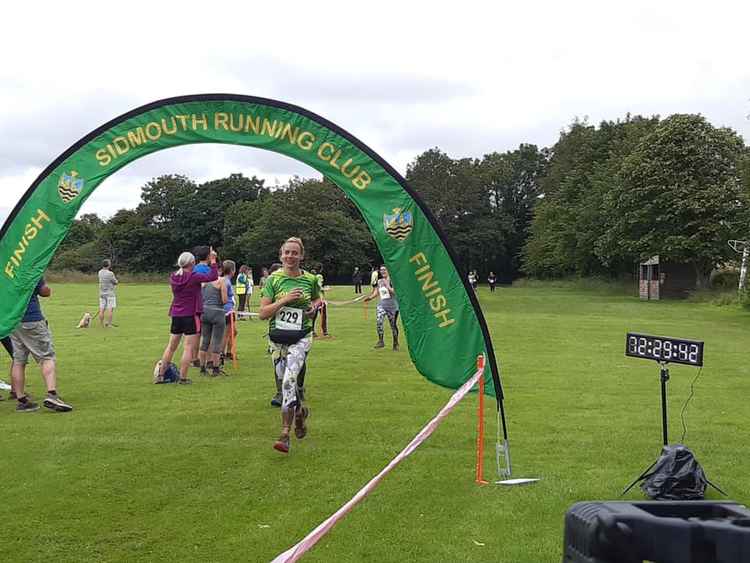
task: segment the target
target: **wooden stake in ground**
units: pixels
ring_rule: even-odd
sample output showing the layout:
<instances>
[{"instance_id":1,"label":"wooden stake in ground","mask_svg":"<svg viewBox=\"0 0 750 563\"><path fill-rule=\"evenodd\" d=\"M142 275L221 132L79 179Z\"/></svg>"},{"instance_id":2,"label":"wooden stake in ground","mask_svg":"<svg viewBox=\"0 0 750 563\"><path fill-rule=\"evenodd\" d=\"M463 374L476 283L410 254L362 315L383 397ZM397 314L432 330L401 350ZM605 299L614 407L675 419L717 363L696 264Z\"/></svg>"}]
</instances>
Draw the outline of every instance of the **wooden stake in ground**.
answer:
<instances>
[{"instance_id":1,"label":"wooden stake in ground","mask_svg":"<svg viewBox=\"0 0 750 563\"><path fill-rule=\"evenodd\" d=\"M235 321L235 316L234 312L229 313L230 321L230 348L232 355L232 365L234 369L238 369L237 348L236 344Z\"/></svg>"}]
</instances>

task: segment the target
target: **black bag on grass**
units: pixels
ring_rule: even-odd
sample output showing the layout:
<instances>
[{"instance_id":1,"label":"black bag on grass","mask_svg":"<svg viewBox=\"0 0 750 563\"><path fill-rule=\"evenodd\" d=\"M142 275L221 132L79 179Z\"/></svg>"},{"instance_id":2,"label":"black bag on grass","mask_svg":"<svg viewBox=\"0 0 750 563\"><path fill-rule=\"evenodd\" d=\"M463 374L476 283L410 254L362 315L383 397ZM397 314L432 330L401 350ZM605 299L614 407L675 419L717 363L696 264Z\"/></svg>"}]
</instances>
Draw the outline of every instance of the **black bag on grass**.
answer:
<instances>
[{"instance_id":1,"label":"black bag on grass","mask_svg":"<svg viewBox=\"0 0 750 563\"><path fill-rule=\"evenodd\" d=\"M702 468L689 448L680 444L663 446L661 455L652 468L644 477L640 487L649 498L657 500L700 500L704 498L706 487L709 483Z\"/></svg>"}]
</instances>

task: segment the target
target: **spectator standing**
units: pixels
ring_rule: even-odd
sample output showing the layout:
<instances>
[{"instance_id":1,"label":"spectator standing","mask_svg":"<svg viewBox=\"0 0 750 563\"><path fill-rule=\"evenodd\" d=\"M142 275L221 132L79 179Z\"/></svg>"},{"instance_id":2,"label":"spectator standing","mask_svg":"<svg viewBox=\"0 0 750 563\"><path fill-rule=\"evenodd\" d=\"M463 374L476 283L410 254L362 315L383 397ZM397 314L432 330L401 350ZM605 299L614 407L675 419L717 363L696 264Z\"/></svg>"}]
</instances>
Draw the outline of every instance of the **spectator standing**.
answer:
<instances>
[{"instance_id":1,"label":"spectator standing","mask_svg":"<svg viewBox=\"0 0 750 563\"><path fill-rule=\"evenodd\" d=\"M234 351L232 348L232 338L236 338L237 334L235 307L235 299L232 282L236 269L235 261L225 260L222 265L222 275L224 276L227 294L227 299L224 305L225 325L225 329L221 348L222 352L220 359L222 366L224 362L224 358L234 359Z\"/></svg>"},{"instance_id":2,"label":"spectator standing","mask_svg":"<svg viewBox=\"0 0 750 563\"><path fill-rule=\"evenodd\" d=\"M43 315L37 296L47 297L51 296L51 290L42 277L33 292L22 320L11 335L13 354L12 377L12 388L17 397L16 412L32 412L38 410L39 406L28 398L25 393L25 372L29 355L33 356L40 367L47 390L47 394L43 402L44 407L57 412L67 412L73 409L71 405L64 402L57 393L56 372L56 357L51 333L47 322Z\"/></svg>"},{"instance_id":3,"label":"spectator standing","mask_svg":"<svg viewBox=\"0 0 750 563\"><path fill-rule=\"evenodd\" d=\"M116 307L116 301L115 288L118 283L118 281L111 269L111 262L108 258L102 261L102 268L98 271L99 287L99 315L100 325L104 328L112 326L117 326L112 324L113 312Z\"/></svg>"},{"instance_id":4,"label":"spectator standing","mask_svg":"<svg viewBox=\"0 0 750 563\"><path fill-rule=\"evenodd\" d=\"M494 292L495 291L496 281L496 275L491 271L488 276L488 282L490 290L490 292Z\"/></svg>"},{"instance_id":5,"label":"spectator standing","mask_svg":"<svg viewBox=\"0 0 750 563\"><path fill-rule=\"evenodd\" d=\"M363 277L362 273L358 267L355 267L352 277L352 281L354 285L355 294L362 294L362 277Z\"/></svg>"},{"instance_id":6,"label":"spectator standing","mask_svg":"<svg viewBox=\"0 0 750 563\"><path fill-rule=\"evenodd\" d=\"M253 272L252 268L248 267L247 275L248 291L248 301L247 299L248 309L252 306L252 298L254 291L254 287Z\"/></svg>"},{"instance_id":7,"label":"spectator standing","mask_svg":"<svg viewBox=\"0 0 750 563\"><path fill-rule=\"evenodd\" d=\"M239 300L238 307L238 312L244 312L246 308L249 290L248 277L248 266L244 264L240 266L239 273L237 276L235 292Z\"/></svg>"},{"instance_id":8,"label":"spectator standing","mask_svg":"<svg viewBox=\"0 0 750 563\"><path fill-rule=\"evenodd\" d=\"M170 275L170 284L173 294L173 298L169 311L171 319L170 338L162 356L158 375L163 376L177 349L184 334L185 338L182 357L180 363L180 384L188 384L193 383L187 376L191 360L196 357L200 332L200 319L197 309L197 304L201 303L201 314L202 309L201 289L202 283L211 282L218 278L218 272L215 253L210 254L210 264L208 273L196 273L194 269L195 265L195 256L189 252L183 252L178 259L179 269Z\"/></svg>"},{"instance_id":9,"label":"spectator standing","mask_svg":"<svg viewBox=\"0 0 750 563\"><path fill-rule=\"evenodd\" d=\"M0 341L10 357L10 370L9 379L11 387L9 398L16 399L16 395L13 389L12 382L12 371L13 349L12 343L10 335L0 339ZM0 395L0 400L4 400L3 399Z\"/></svg>"},{"instance_id":10,"label":"spectator standing","mask_svg":"<svg viewBox=\"0 0 750 563\"><path fill-rule=\"evenodd\" d=\"M195 274L206 274L210 272L211 268L209 264L210 260L216 261L216 253L210 246L200 245L193 248L194 264L192 272ZM197 325L196 326L199 337L193 341L194 345L192 365L195 367L200 367L199 351L200 339L200 321L203 311L202 292L199 291L196 296L195 311Z\"/></svg>"},{"instance_id":11,"label":"spectator standing","mask_svg":"<svg viewBox=\"0 0 750 563\"><path fill-rule=\"evenodd\" d=\"M214 281L203 285L202 290L202 296L204 308L201 318L201 339L199 355L201 366L200 371L201 375L208 375L215 376L222 375L220 364L220 354L226 327L224 310L224 306L228 300L228 286L223 276Z\"/></svg>"},{"instance_id":12,"label":"spectator standing","mask_svg":"<svg viewBox=\"0 0 750 563\"><path fill-rule=\"evenodd\" d=\"M313 318L313 336L316 337L319 335L315 332L315 324L319 315L321 319L321 323L322 337L329 337L327 317L327 304L325 300L324 279L322 272L318 272L314 269L310 272L317 278L318 290L321 300L320 306L316 310L315 315Z\"/></svg>"},{"instance_id":13,"label":"spectator standing","mask_svg":"<svg viewBox=\"0 0 750 563\"><path fill-rule=\"evenodd\" d=\"M268 278L270 271L268 268L263 267L261 270L261 276L259 280L259 289L262 295L262 292L263 288L264 288Z\"/></svg>"}]
</instances>

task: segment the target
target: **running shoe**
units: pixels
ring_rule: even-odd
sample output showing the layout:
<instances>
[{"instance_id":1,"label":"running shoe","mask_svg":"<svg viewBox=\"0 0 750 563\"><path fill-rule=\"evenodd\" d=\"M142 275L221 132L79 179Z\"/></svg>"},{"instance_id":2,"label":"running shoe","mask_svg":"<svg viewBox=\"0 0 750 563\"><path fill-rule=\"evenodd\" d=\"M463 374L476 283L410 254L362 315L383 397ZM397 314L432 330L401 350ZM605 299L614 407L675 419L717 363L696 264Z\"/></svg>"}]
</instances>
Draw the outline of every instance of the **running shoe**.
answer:
<instances>
[{"instance_id":1,"label":"running shoe","mask_svg":"<svg viewBox=\"0 0 750 563\"><path fill-rule=\"evenodd\" d=\"M59 395L54 395L48 394L44 400L43 405L47 408L56 412L68 412L74 409L72 406L64 402Z\"/></svg>"},{"instance_id":2,"label":"running shoe","mask_svg":"<svg viewBox=\"0 0 750 563\"><path fill-rule=\"evenodd\" d=\"M200 368L201 366L200 361L196 359L191 362L192 367Z\"/></svg>"},{"instance_id":3,"label":"running shoe","mask_svg":"<svg viewBox=\"0 0 750 563\"><path fill-rule=\"evenodd\" d=\"M273 448L280 452L284 453L288 453L290 448L290 438L288 434L286 435L282 434L276 442L274 443Z\"/></svg>"},{"instance_id":4,"label":"running shoe","mask_svg":"<svg viewBox=\"0 0 750 563\"><path fill-rule=\"evenodd\" d=\"M16 408L16 412L33 412L39 410L39 405L29 400L25 402L18 402Z\"/></svg>"},{"instance_id":5,"label":"running shoe","mask_svg":"<svg viewBox=\"0 0 750 563\"><path fill-rule=\"evenodd\" d=\"M308 407L303 406L302 408L297 410L295 414L294 425L294 429L295 435L298 439L302 439L306 436L307 432L306 420L309 416L310 412Z\"/></svg>"},{"instance_id":6,"label":"running shoe","mask_svg":"<svg viewBox=\"0 0 750 563\"><path fill-rule=\"evenodd\" d=\"M180 378L178 382L181 385L188 385L192 384L192 380L188 378Z\"/></svg>"},{"instance_id":7,"label":"running shoe","mask_svg":"<svg viewBox=\"0 0 750 563\"><path fill-rule=\"evenodd\" d=\"M376 349L384 348L384 343L381 339L381 341L378 341L374 347Z\"/></svg>"}]
</instances>

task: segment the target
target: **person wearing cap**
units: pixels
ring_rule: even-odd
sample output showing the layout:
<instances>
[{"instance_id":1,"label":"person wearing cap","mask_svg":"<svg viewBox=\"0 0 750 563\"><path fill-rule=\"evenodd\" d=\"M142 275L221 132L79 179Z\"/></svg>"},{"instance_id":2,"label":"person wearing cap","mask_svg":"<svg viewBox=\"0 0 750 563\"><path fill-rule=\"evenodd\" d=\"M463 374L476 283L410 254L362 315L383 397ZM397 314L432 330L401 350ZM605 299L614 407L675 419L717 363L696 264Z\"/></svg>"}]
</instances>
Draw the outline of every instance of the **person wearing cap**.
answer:
<instances>
[{"instance_id":1,"label":"person wearing cap","mask_svg":"<svg viewBox=\"0 0 750 563\"><path fill-rule=\"evenodd\" d=\"M195 256L189 252L183 252L178 258L177 264L179 269L170 275L170 284L173 295L173 299L169 311L171 319L170 338L162 356L159 371L159 376L163 376L173 357L184 334L185 338L180 365L180 384L189 384L193 382L187 377L189 368L197 348L200 335L200 319L198 309L198 303L202 314L201 288L203 283L215 281L218 277L217 257L214 252L210 254L209 263L209 271L205 273L194 272Z\"/></svg>"}]
</instances>

